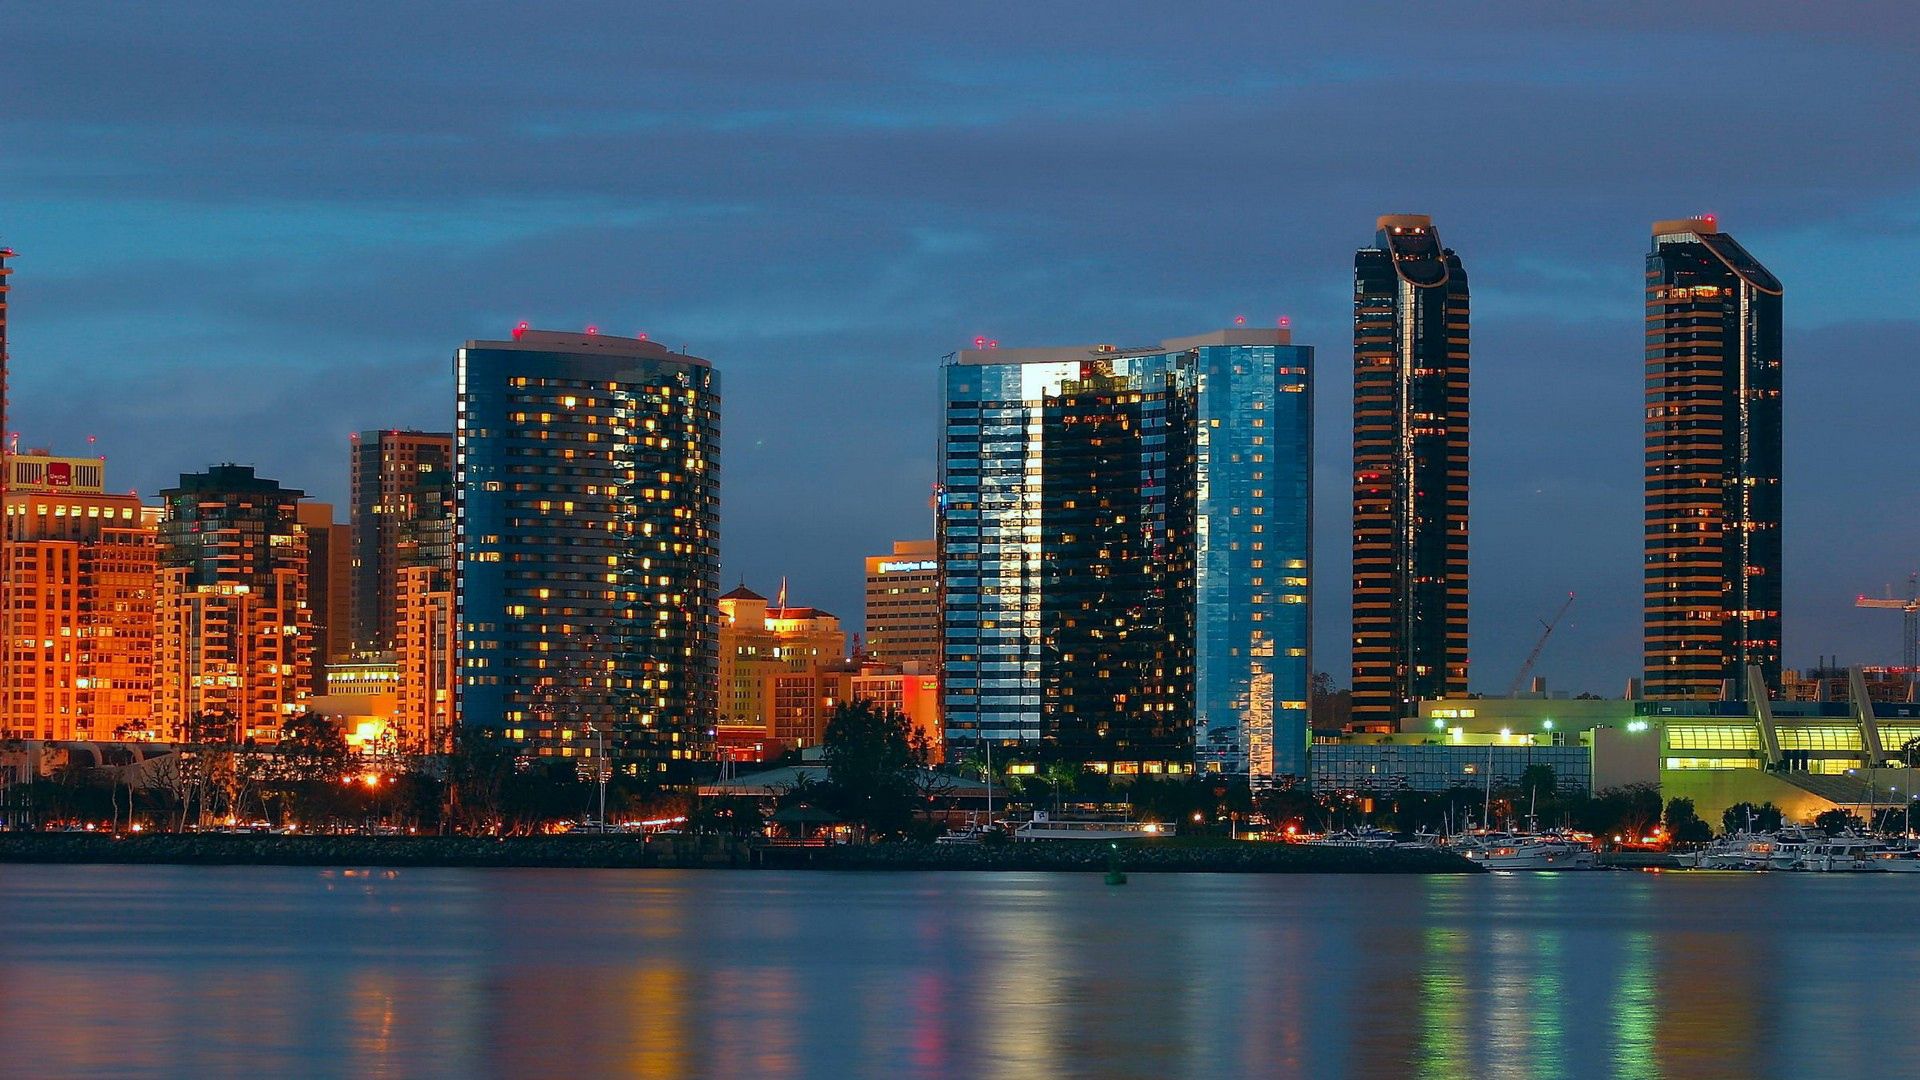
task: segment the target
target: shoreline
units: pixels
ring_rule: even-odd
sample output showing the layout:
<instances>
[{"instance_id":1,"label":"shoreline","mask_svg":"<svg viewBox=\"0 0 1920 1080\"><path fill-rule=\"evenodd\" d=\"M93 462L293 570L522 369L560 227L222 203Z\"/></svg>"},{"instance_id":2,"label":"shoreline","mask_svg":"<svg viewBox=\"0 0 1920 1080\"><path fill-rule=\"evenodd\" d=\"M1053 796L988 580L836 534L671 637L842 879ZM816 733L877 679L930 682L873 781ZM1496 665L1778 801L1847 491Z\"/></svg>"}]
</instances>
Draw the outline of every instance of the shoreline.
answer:
<instances>
[{"instance_id":1,"label":"shoreline","mask_svg":"<svg viewBox=\"0 0 1920 1080\"><path fill-rule=\"evenodd\" d=\"M620 869L781 869L835 871L989 871L1106 872L1114 851L1108 843L1063 841L982 846L888 843L864 846L772 847L723 836L624 836L574 835L500 838L448 836L290 836L286 835L37 833L0 833L0 864L121 864ZM1340 848L1254 842L1185 843L1142 841L1119 848L1119 865L1128 872L1449 874L1486 872L1456 855L1436 850Z\"/></svg>"}]
</instances>

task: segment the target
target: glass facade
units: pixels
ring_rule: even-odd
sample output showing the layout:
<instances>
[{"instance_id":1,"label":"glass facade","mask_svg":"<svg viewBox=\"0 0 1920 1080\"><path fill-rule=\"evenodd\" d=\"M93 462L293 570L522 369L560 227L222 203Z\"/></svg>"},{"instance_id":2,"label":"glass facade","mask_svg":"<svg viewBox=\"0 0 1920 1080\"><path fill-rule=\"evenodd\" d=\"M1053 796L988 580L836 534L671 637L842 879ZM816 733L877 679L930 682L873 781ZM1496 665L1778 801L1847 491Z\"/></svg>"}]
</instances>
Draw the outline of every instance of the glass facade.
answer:
<instances>
[{"instance_id":1,"label":"glass facade","mask_svg":"<svg viewBox=\"0 0 1920 1080\"><path fill-rule=\"evenodd\" d=\"M1182 773L1200 766L1261 778L1305 775L1310 570L1311 348L1291 345L1285 331L1236 330L1139 349L1096 347L967 350L946 366L939 534L947 738L958 749L989 740L1019 758L1064 760L1115 773Z\"/></svg>"},{"instance_id":2,"label":"glass facade","mask_svg":"<svg viewBox=\"0 0 1920 1080\"><path fill-rule=\"evenodd\" d=\"M1650 698L1716 699L1728 683L1736 699L1748 696L1745 667L1757 666L1771 692L1781 688L1782 285L1709 217L1657 222L1646 264L1646 393L1644 646L1645 692Z\"/></svg>"},{"instance_id":3,"label":"glass facade","mask_svg":"<svg viewBox=\"0 0 1920 1080\"><path fill-rule=\"evenodd\" d=\"M1557 791L1582 793L1590 788L1592 771L1592 752L1588 747L1568 745L1532 746L1416 745L1330 743L1315 746L1313 756L1313 788L1318 792L1384 792L1397 791L1443 792L1453 788L1484 789L1490 770L1495 791L1520 787L1527 767L1545 765L1553 769Z\"/></svg>"},{"instance_id":4,"label":"glass facade","mask_svg":"<svg viewBox=\"0 0 1920 1080\"><path fill-rule=\"evenodd\" d=\"M527 330L509 342L470 342L457 353L455 459L460 722L494 728L540 755L585 756L595 752L603 734L609 754L659 768L700 759L717 716L719 383L708 362L647 341Z\"/></svg>"},{"instance_id":5,"label":"glass facade","mask_svg":"<svg viewBox=\"0 0 1920 1080\"><path fill-rule=\"evenodd\" d=\"M1428 216L1393 214L1378 219L1375 244L1356 253L1354 294L1353 569L1353 659L1352 724L1362 730L1389 730L1400 719L1415 714L1418 700L1463 696L1468 686L1468 428L1469 292L1459 256L1444 247Z\"/></svg>"}]
</instances>

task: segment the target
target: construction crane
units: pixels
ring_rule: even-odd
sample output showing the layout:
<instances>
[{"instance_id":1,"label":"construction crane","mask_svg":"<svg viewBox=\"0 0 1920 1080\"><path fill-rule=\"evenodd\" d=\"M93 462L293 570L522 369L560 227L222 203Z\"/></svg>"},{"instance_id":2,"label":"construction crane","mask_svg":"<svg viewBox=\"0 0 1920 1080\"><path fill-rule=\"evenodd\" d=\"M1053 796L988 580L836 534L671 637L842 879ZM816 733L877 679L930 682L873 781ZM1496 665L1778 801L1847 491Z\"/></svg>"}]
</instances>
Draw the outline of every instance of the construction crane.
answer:
<instances>
[{"instance_id":1,"label":"construction crane","mask_svg":"<svg viewBox=\"0 0 1920 1080\"><path fill-rule=\"evenodd\" d=\"M1528 655L1508 690L1507 697L1511 698L1517 696L1526 682L1553 631L1574 602L1575 594L1570 591L1566 600L1551 620L1542 620L1543 632Z\"/></svg>"},{"instance_id":2,"label":"construction crane","mask_svg":"<svg viewBox=\"0 0 1920 1080\"><path fill-rule=\"evenodd\" d=\"M1903 665L1907 671L1909 699L1914 697L1916 675L1915 668L1920 665L1920 572L1909 576L1909 597L1905 599L1868 597L1864 595L1856 596L1855 608L1898 610L1903 613Z\"/></svg>"}]
</instances>

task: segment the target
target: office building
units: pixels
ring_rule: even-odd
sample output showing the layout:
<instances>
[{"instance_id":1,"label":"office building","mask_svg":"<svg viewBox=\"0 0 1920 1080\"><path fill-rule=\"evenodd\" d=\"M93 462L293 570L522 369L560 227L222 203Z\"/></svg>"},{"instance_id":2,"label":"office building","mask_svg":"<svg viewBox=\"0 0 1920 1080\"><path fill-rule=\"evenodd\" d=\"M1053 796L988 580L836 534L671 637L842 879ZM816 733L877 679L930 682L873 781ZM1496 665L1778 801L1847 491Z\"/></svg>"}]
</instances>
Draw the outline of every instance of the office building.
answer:
<instances>
[{"instance_id":1,"label":"office building","mask_svg":"<svg viewBox=\"0 0 1920 1080\"><path fill-rule=\"evenodd\" d=\"M777 674L809 670L816 665L841 661L846 653L846 637L836 616L812 607L785 605L784 588L778 605L743 585L719 598L719 726L722 739L743 728L756 739L764 739L770 729L770 678Z\"/></svg>"},{"instance_id":2,"label":"office building","mask_svg":"<svg viewBox=\"0 0 1920 1080\"><path fill-rule=\"evenodd\" d=\"M408 567L429 566L451 573L453 541L452 435L408 430L370 430L351 436L350 493L352 648L365 651L393 650L400 616L401 575Z\"/></svg>"},{"instance_id":3,"label":"office building","mask_svg":"<svg viewBox=\"0 0 1920 1080\"><path fill-rule=\"evenodd\" d=\"M885 664L938 663L940 654L940 609L937 546L934 540L894 541L890 554L866 557L864 656Z\"/></svg>"},{"instance_id":4,"label":"office building","mask_svg":"<svg viewBox=\"0 0 1920 1080\"><path fill-rule=\"evenodd\" d=\"M634 767L663 771L701 759L717 716L719 379L707 361L646 341L593 334L523 330L507 341L469 341L456 355L456 619L459 629L458 722L496 729L537 755L583 756L605 739L608 752Z\"/></svg>"},{"instance_id":5,"label":"office building","mask_svg":"<svg viewBox=\"0 0 1920 1080\"><path fill-rule=\"evenodd\" d=\"M188 738L260 743L276 742L285 719L303 711L314 689L314 634L308 598L309 532L299 521L298 504L304 493L255 474L253 468L225 463L198 474L182 474L178 486L163 490L164 515L159 525L159 567L156 607L155 713L157 723Z\"/></svg>"},{"instance_id":6,"label":"office building","mask_svg":"<svg viewBox=\"0 0 1920 1080\"><path fill-rule=\"evenodd\" d=\"M97 458L64 458L39 451L6 455L6 554L11 603L0 611L6 696L0 715L0 737L47 740L110 740L160 737L152 721L156 539L136 496L104 493L103 463Z\"/></svg>"},{"instance_id":7,"label":"office building","mask_svg":"<svg viewBox=\"0 0 1920 1080\"><path fill-rule=\"evenodd\" d=\"M1421 214L1380 216L1374 244L1356 252L1354 294L1352 728L1387 731L1421 699L1463 695L1468 687L1468 433L1469 291L1459 256L1443 246L1430 218Z\"/></svg>"},{"instance_id":8,"label":"office building","mask_svg":"<svg viewBox=\"0 0 1920 1080\"><path fill-rule=\"evenodd\" d=\"M1781 688L1782 285L1709 216L1656 222L1646 266L1645 602L1644 607L1645 694L1654 699L1710 699L1746 693L1745 667L1757 667L1772 690Z\"/></svg>"},{"instance_id":9,"label":"office building","mask_svg":"<svg viewBox=\"0 0 1920 1080\"><path fill-rule=\"evenodd\" d=\"M1242 328L1144 347L980 348L959 352L944 368L946 406L938 507L946 741L951 754L991 741L998 761L1063 760L1118 775L1189 774L1203 745L1210 768L1250 774L1256 783L1305 774L1310 590L1311 348L1291 344L1289 331Z\"/></svg>"}]
</instances>

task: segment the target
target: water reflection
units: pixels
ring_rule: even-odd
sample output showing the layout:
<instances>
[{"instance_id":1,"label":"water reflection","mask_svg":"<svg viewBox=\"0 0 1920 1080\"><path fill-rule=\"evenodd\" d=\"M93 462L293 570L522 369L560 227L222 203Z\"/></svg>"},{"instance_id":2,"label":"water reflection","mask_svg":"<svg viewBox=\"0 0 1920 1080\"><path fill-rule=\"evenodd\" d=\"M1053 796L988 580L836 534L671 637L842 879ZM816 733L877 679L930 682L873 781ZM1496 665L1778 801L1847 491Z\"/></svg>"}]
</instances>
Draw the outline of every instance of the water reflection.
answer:
<instances>
[{"instance_id":1,"label":"water reflection","mask_svg":"<svg viewBox=\"0 0 1920 1080\"><path fill-rule=\"evenodd\" d=\"M1091 876L427 871L363 874L306 870L0 866L0 1046L19 1075L160 1074L787 1076L1722 1076L1902 1074L1917 1055L1895 1042L1920 981L1920 882L1887 879L1603 874L1459 879L1138 875L1122 890Z\"/></svg>"}]
</instances>

